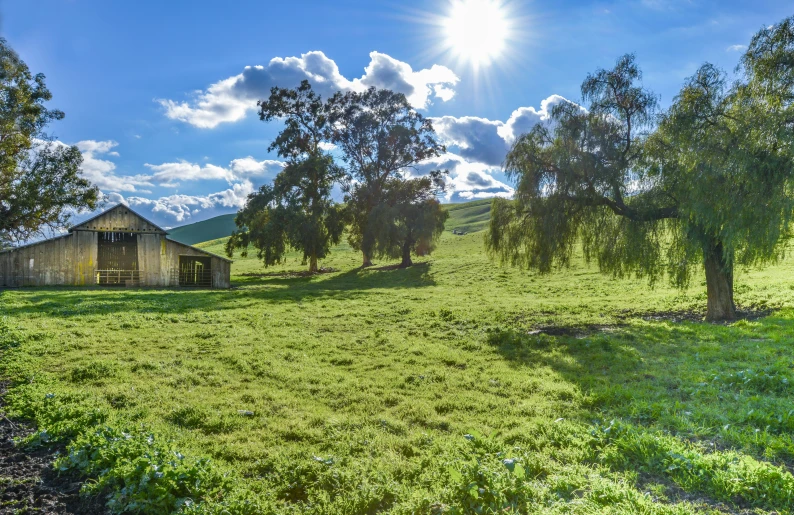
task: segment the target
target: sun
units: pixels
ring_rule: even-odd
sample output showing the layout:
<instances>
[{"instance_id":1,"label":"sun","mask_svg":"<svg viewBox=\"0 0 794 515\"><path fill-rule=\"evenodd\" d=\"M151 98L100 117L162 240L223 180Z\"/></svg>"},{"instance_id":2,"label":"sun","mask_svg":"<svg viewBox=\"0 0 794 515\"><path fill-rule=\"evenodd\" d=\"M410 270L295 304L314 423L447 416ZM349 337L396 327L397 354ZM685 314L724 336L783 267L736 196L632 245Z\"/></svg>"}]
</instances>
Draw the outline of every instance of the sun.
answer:
<instances>
[{"instance_id":1,"label":"sun","mask_svg":"<svg viewBox=\"0 0 794 515\"><path fill-rule=\"evenodd\" d=\"M510 36L510 24L508 20L508 14L502 3L496 0L452 0L449 14L443 21L445 43L449 50L459 59L470 62L474 67L487 66L504 54L507 40Z\"/></svg>"}]
</instances>

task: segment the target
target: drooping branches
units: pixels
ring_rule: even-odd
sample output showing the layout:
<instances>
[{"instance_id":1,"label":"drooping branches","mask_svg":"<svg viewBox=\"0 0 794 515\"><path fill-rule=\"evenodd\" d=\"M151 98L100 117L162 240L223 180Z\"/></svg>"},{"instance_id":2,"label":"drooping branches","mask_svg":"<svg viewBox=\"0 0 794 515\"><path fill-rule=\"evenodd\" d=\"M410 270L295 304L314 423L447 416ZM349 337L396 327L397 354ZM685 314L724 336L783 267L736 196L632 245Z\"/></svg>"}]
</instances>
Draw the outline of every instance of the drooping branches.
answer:
<instances>
[{"instance_id":1,"label":"drooping branches","mask_svg":"<svg viewBox=\"0 0 794 515\"><path fill-rule=\"evenodd\" d=\"M657 99L640 85L641 75L632 55L621 57L612 70L599 70L584 80L581 91L588 110L567 103L554 108L550 125L537 127L517 139L505 162L505 171L517 184L515 201L495 201L487 242L488 249L503 260L547 272L555 265L567 265L575 245L582 244L586 258L595 258L603 271L619 275L631 274L655 280L666 274L679 287L687 284L696 263L706 269L709 320L733 319L733 268L735 262L760 264L777 258L789 233L794 201L794 17L762 30L754 37L738 71L744 79L728 85L724 72L707 63L688 79L670 109L657 115Z\"/></svg>"}]
</instances>

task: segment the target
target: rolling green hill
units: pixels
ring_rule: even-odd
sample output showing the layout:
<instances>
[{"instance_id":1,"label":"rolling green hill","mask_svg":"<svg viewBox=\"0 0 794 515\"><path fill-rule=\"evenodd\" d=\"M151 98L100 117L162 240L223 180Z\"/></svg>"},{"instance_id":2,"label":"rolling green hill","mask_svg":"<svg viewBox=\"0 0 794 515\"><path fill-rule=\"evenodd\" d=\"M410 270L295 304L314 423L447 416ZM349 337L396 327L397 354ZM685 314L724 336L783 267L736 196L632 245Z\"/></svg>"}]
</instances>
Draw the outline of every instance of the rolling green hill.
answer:
<instances>
[{"instance_id":1,"label":"rolling green hill","mask_svg":"<svg viewBox=\"0 0 794 515\"><path fill-rule=\"evenodd\" d=\"M479 200L457 204L449 204L445 206L450 215L445 226L447 231L457 230L460 232L474 232L482 230L486 228L490 218L491 203L492 199L483 199Z\"/></svg>"},{"instance_id":2,"label":"rolling green hill","mask_svg":"<svg viewBox=\"0 0 794 515\"><path fill-rule=\"evenodd\" d=\"M173 228L169 230L169 238L185 244L192 245L198 243L229 236L236 227L234 221L236 214L228 214L211 218L207 220Z\"/></svg>"},{"instance_id":3,"label":"rolling green hill","mask_svg":"<svg viewBox=\"0 0 794 515\"><path fill-rule=\"evenodd\" d=\"M235 228L234 218L236 214L228 214L211 218L207 220L178 227L169 230L169 237L179 242L192 245L229 236ZM483 199L470 202L457 204L449 204L445 206L451 214L445 226L448 231L455 229L461 232L473 232L485 229L490 218L491 199Z\"/></svg>"}]
</instances>

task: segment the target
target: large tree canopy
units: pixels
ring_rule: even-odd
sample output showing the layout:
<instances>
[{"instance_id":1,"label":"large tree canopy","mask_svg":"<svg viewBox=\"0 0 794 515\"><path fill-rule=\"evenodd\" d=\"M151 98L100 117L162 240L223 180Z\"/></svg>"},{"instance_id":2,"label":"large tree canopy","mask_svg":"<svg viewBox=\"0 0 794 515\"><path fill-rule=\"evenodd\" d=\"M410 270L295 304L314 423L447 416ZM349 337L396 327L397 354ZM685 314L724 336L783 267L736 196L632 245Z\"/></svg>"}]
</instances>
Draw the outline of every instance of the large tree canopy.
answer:
<instances>
[{"instance_id":1,"label":"large tree canopy","mask_svg":"<svg viewBox=\"0 0 794 515\"><path fill-rule=\"evenodd\" d=\"M371 211L369 224L376 235L374 253L378 255L401 259L400 268L412 266L411 254L428 255L435 249L435 242L443 232L445 223L449 215L441 206L436 196L444 190L443 172L433 171L427 176L416 178L391 178L385 183L381 200Z\"/></svg>"},{"instance_id":2,"label":"large tree canopy","mask_svg":"<svg viewBox=\"0 0 794 515\"><path fill-rule=\"evenodd\" d=\"M694 269L702 264L706 274L709 321L734 319L733 274L734 264L760 264L776 259L789 232L794 199L794 22L792 17L755 35L737 71L738 79L730 84L724 73L708 63L686 82L670 109L658 115L656 97L640 85L641 75L632 55L623 56L612 70L600 70L585 79L581 93L588 110L569 103L554 107L550 125L538 126L516 140L505 161L505 171L517 184L515 201L496 200L486 242L488 249L505 261L546 272L556 265L568 265L575 246L581 242L586 258L596 260L601 270L619 276L631 274L655 281L666 274L678 287L687 285Z\"/></svg>"},{"instance_id":3,"label":"large tree canopy","mask_svg":"<svg viewBox=\"0 0 794 515\"><path fill-rule=\"evenodd\" d=\"M347 191L348 216L351 222L349 240L352 247L363 252L363 266L370 266L372 255L392 246L384 241L392 237L381 217L378 224L373 223L372 211L385 200L385 188L396 180L402 180L401 172L427 159L438 156L445 151L445 147L437 141L431 122L413 109L403 94L381 89L371 88L363 92L338 93L330 101L333 125L333 141L340 149L353 181Z\"/></svg>"},{"instance_id":4,"label":"large tree canopy","mask_svg":"<svg viewBox=\"0 0 794 515\"><path fill-rule=\"evenodd\" d=\"M235 221L238 228L227 241L226 250L229 257L239 247L245 257L249 245L255 246L266 267L283 261L288 248L295 248L303 253L304 262L308 261L310 272L318 272L318 260L327 256L331 246L339 242L344 226L340 207L331 200L331 190L334 184L344 178L344 172L323 149L323 143L327 143L330 137L330 127L326 105L305 79L297 89L272 88L269 100L259 102L260 118L266 122L278 117L285 119L285 127L267 150L277 150L279 156L287 158L287 163L271 185L265 185L249 196L245 207L239 211Z\"/></svg>"},{"instance_id":5,"label":"large tree canopy","mask_svg":"<svg viewBox=\"0 0 794 515\"><path fill-rule=\"evenodd\" d=\"M0 247L25 240L46 229L55 230L65 227L70 219L71 212L84 208L91 209L96 207L100 192L78 173L83 158L77 148L50 142L45 130L50 122L62 119L64 115L61 111L48 109L45 104L52 96L46 85L42 74L33 76L27 66L9 46L4 39L0 38Z\"/></svg>"}]
</instances>

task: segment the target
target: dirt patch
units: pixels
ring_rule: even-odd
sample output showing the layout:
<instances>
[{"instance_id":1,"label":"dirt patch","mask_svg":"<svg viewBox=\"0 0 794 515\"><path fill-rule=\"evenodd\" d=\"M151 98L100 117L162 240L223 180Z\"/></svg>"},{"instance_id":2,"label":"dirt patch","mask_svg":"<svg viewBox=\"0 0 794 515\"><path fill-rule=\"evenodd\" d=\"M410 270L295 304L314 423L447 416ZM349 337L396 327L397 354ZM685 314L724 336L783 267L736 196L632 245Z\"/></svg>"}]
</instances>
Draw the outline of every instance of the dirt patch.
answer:
<instances>
[{"instance_id":1,"label":"dirt patch","mask_svg":"<svg viewBox=\"0 0 794 515\"><path fill-rule=\"evenodd\" d=\"M81 514L90 515L107 513L99 499L84 499L79 496L80 482L73 477L59 475L52 466L56 453L63 450L50 448L27 449L15 443L35 431L31 426L6 418L3 401L6 390L6 384L0 382L0 514L55 514L62 515Z\"/></svg>"},{"instance_id":2,"label":"dirt patch","mask_svg":"<svg viewBox=\"0 0 794 515\"><path fill-rule=\"evenodd\" d=\"M615 317L620 320L624 320L632 318L639 318L650 321L668 321L676 323L685 322L705 322L705 311L693 310L678 310L647 312L636 312L625 310ZM773 313L773 309L747 309L737 308L736 312L737 316L736 320L728 322L713 322L714 324L725 325L741 320L755 320L769 316Z\"/></svg>"}]
</instances>

